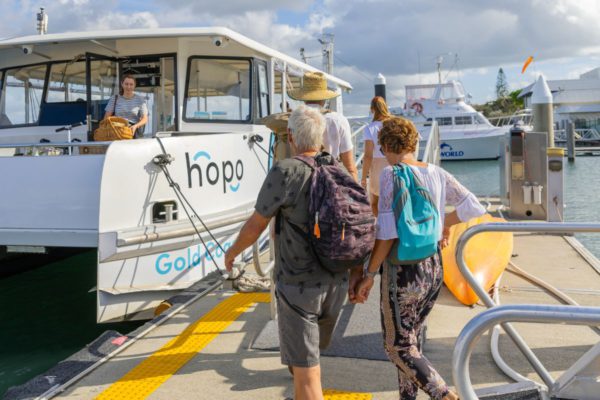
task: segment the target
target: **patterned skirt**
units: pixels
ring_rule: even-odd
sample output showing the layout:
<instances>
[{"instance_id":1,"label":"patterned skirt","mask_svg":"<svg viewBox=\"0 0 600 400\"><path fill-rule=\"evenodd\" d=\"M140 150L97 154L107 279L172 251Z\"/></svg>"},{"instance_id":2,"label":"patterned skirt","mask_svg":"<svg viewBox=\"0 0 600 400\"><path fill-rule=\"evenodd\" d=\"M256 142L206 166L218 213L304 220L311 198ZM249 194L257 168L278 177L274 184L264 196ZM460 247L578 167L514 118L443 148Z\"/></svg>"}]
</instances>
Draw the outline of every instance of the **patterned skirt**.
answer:
<instances>
[{"instance_id":1,"label":"patterned skirt","mask_svg":"<svg viewBox=\"0 0 600 400\"><path fill-rule=\"evenodd\" d=\"M398 372L400 399L407 400L415 399L419 388L426 392L432 399L441 399L448 394L448 387L440 375L421 351L419 338L422 332L425 320L432 308L437 298L443 282L443 272L440 253L438 252L432 256L415 264L407 265L396 265L385 261L381 281L381 317L384 339L385 351L391 361L396 365Z\"/></svg>"}]
</instances>

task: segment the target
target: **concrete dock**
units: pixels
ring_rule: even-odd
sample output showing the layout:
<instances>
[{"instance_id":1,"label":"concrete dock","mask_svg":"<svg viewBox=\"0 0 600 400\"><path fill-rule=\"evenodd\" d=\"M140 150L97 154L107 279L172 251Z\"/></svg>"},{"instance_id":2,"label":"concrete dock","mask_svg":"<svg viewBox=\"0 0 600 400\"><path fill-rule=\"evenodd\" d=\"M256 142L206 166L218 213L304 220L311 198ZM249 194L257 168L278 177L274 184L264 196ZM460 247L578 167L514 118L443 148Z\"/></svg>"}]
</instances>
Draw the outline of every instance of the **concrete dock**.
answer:
<instances>
[{"instance_id":1,"label":"concrete dock","mask_svg":"<svg viewBox=\"0 0 600 400\"><path fill-rule=\"evenodd\" d=\"M224 287L190 304L168 318L161 324L70 386L62 389L55 398L68 399L279 399L292 397L292 379L285 366L281 365L278 352L252 349L253 343L270 319L269 293L240 293ZM560 289L582 305L595 306L600 304L600 271L596 260L584 258L565 237L552 235L515 234L512 263ZM390 362L370 359L322 356L322 379L326 399L398 399L396 369ZM600 336L589 327L560 325L514 324L517 329L554 378L570 367L582 354L599 341ZM481 305L467 307L459 303L444 287L430 317L424 351L448 383L452 384L451 359L457 335L469 320L486 308ZM556 299L535 285L507 271L503 276L500 287L501 304L560 304ZM479 342L471 358L471 379L477 389L511 382L492 361L488 332ZM541 381L507 335L501 334L500 352L507 363L524 376ZM357 307L371 307L372 317L367 323L379 327L379 315L376 301L371 304ZM419 399L428 397L421 393Z\"/></svg>"}]
</instances>

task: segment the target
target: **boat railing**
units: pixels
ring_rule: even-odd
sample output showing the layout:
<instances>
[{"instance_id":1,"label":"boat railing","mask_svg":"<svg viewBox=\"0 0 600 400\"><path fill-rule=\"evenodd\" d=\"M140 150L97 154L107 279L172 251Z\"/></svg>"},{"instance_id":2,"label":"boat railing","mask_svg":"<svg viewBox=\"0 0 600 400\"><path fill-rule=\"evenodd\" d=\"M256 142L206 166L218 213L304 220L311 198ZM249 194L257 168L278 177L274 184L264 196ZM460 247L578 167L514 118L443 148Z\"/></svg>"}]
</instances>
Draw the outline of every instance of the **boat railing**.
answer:
<instances>
[{"instance_id":1,"label":"boat railing","mask_svg":"<svg viewBox=\"0 0 600 400\"><path fill-rule=\"evenodd\" d=\"M600 140L600 133L594 128L576 128L574 134L575 140L580 141L592 141L596 142ZM554 130L554 139L560 141L567 141L567 134L566 129L558 129Z\"/></svg>"},{"instance_id":2,"label":"boat railing","mask_svg":"<svg viewBox=\"0 0 600 400\"><path fill-rule=\"evenodd\" d=\"M469 365L470 357L477 343L477 339L494 326L498 324L506 325L511 322L547 323L596 326L600 323L600 307L583 307L548 305L522 305L512 305L498 306L481 313L469 321L457 338L453 354L452 369L454 383L461 399L472 400L478 399L470 380ZM588 391L592 387L597 388L599 382L588 382ZM562 384L555 387L551 385L551 391L555 393L560 391ZM595 356L597 352L584 355L588 360Z\"/></svg>"},{"instance_id":3,"label":"boat railing","mask_svg":"<svg viewBox=\"0 0 600 400\"><path fill-rule=\"evenodd\" d=\"M473 226L466 230L459 239L456 248L456 259L459 270L487 308L494 308L498 306L486 290L480 284L467 265L464 251L467 243L475 236L484 232L517 232L538 233L569 234L587 232L600 232L600 223L567 223L545 222L507 222L503 223L485 223ZM548 388L554 388L555 381L550 374L513 326L507 322L502 322L501 325L504 330L513 341ZM458 387L468 375L463 375L464 371L460 365L456 365L456 371L458 375L454 375L455 383ZM469 392L459 393L461 398L475 399L477 398L466 394L474 394L471 388ZM565 314L563 322L570 322L569 314ZM466 335L472 336L466 326L464 330ZM595 310L600 320L600 307ZM455 357L453 365L458 362ZM572 307L569 309L576 310L577 308ZM455 355L459 354L455 350Z\"/></svg>"},{"instance_id":4,"label":"boat railing","mask_svg":"<svg viewBox=\"0 0 600 400\"><path fill-rule=\"evenodd\" d=\"M523 125L532 125L532 113L530 109L522 109L524 110L519 110L514 113L510 115L506 115L495 117L487 117L488 121L494 126L499 127L507 126L511 126L520 121L521 121Z\"/></svg>"},{"instance_id":5,"label":"boat railing","mask_svg":"<svg viewBox=\"0 0 600 400\"><path fill-rule=\"evenodd\" d=\"M55 142L33 143L10 143L0 144L0 148L36 148L59 147L63 147L102 146L106 146L111 144L111 141L104 141L102 142L96 141L92 142Z\"/></svg>"},{"instance_id":6,"label":"boat railing","mask_svg":"<svg viewBox=\"0 0 600 400\"><path fill-rule=\"evenodd\" d=\"M351 137L352 139L353 147L355 150L355 163L359 169L361 165L364 158L364 146L361 144L362 140L362 134L368 123L364 122L356 125L358 126L352 133Z\"/></svg>"}]
</instances>

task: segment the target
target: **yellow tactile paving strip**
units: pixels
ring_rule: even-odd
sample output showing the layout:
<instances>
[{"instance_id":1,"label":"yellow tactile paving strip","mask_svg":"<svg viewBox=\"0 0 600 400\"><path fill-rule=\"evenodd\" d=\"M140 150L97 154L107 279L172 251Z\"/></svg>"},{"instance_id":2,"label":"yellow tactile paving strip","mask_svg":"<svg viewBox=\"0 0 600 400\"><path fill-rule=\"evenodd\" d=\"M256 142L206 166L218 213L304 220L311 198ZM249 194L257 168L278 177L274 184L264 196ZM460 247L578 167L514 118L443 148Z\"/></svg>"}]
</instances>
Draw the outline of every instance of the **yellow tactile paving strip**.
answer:
<instances>
[{"instance_id":1,"label":"yellow tactile paving strip","mask_svg":"<svg viewBox=\"0 0 600 400\"><path fill-rule=\"evenodd\" d=\"M99 395L96 399L121 399L125 400L145 399L195 356L253 304L259 302L270 302L270 293L238 293L223 301L200 319L191 325L183 332L137 366Z\"/></svg>"},{"instance_id":2,"label":"yellow tactile paving strip","mask_svg":"<svg viewBox=\"0 0 600 400\"><path fill-rule=\"evenodd\" d=\"M145 399L195 356L253 304L261 302L265 303L270 301L270 293L238 293L226 299L197 321L184 330L180 335L174 338L156 352L142 362L103 392L96 399L102 400L111 399L128 400ZM355 393L329 389L323 390L324 400L371 400L373 395L366 393Z\"/></svg>"},{"instance_id":3,"label":"yellow tactile paving strip","mask_svg":"<svg viewBox=\"0 0 600 400\"><path fill-rule=\"evenodd\" d=\"M372 395L368 393L347 392L329 389L323 390L324 400L372 400Z\"/></svg>"}]
</instances>

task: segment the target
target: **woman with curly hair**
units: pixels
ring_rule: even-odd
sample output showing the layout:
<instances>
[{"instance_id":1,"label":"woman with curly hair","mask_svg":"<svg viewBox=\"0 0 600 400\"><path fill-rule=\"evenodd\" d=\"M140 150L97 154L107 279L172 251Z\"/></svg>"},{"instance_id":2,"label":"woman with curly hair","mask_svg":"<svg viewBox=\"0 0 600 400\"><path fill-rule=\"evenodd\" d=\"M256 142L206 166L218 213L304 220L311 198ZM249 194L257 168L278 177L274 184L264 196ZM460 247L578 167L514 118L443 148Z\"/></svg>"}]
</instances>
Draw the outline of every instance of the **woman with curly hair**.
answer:
<instances>
[{"instance_id":1,"label":"woman with curly hair","mask_svg":"<svg viewBox=\"0 0 600 400\"><path fill-rule=\"evenodd\" d=\"M383 261L381 284L381 316L385 349L389 359L397 366L400 398L404 400L416 399L418 388L424 391L433 399L455 400L459 397L447 387L445 382L422 352L419 339L425 320L435 303L443 282L440 248L433 255L415 263L397 265L391 251L398 238L397 224L400 220L394 211L393 201L399 189L394 184L393 165L402 164L410 169L415 179L428 189L441 221L439 235L441 239L443 228L482 215L485 211L476 198L449 173L438 166L417 161L414 155L418 139L418 132L413 123L403 118L392 117L383 121L379 136L379 145L390 166L384 168L380 178L380 190L377 238L371 258L362 280L356 287L353 302L362 302L366 300L373 285L374 277ZM444 215L444 211L447 204L455 207L455 211Z\"/></svg>"}]
</instances>

